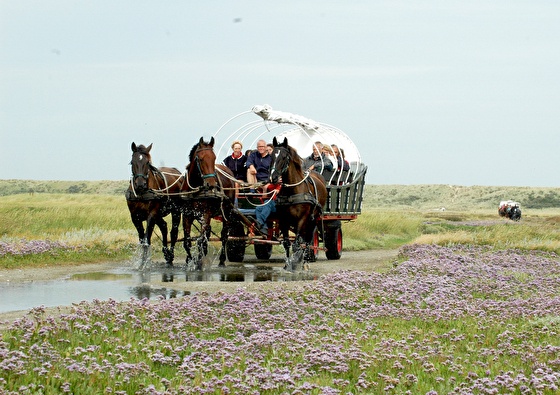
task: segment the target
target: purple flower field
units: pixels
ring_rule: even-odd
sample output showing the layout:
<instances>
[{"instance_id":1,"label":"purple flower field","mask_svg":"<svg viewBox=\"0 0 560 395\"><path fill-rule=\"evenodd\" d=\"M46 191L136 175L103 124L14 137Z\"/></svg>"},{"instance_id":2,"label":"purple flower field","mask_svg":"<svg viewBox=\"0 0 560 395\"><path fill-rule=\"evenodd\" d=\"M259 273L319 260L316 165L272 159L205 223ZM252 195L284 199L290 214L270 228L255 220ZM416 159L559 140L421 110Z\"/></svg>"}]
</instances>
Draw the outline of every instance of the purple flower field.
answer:
<instances>
[{"instance_id":1,"label":"purple flower field","mask_svg":"<svg viewBox=\"0 0 560 395\"><path fill-rule=\"evenodd\" d=\"M560 394L560 259L556 254L462 246L449 248L432 245L413 245L401 248L402 262L386 274L342 271L290 290L279 287L256 295L240 289L236 293L198 294L182 298L151 302L147 300L84 302L74 307L72 313L52 318L39 307L3 331L0 343L0 394L398 394Z\"/></svg>"},{"instance_id":2,"label":"purple flower field","mask_svg":"<svg viewBox=\"0 0 560 395\"><path fill-rule=\"evenodd\" d=\"M48 253L56 254L57 250L74 250L75 248L60 242L45 240L34 240L21 239L14 241L10 241L0 240L0 258L6 255L21 256L33 254Z\"/></svg>"}]
</instances>

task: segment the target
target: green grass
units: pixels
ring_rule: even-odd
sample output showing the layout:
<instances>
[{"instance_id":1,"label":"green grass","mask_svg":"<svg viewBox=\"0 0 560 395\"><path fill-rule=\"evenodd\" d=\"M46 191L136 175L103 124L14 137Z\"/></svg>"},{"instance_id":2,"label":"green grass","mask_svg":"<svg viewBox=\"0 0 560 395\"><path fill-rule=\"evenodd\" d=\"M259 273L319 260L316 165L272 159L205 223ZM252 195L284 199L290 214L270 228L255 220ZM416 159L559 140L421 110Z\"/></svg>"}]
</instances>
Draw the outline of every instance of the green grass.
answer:
<instances>
[{"instance_id":1,"label":"green grass","mask_svg":"<svg viewBox=\"0 0 560 395\"><path fill-rule=\"evenodd\" d=\"M412 242L445 245L461 244L478 245L493 245L499 248L538 249L560 253L560 208L536 209L523 209L522 221L516 223L499 217L496 208L472 208L456 196L470 195L459 187L437 186L407 187L390 186L380 187L365 186L368 193L365 197L363 211L356 221L343 222L344 250L351 251L374 249L393 249ZM137 235L131 221L123 194L83 193L28 193L0 196L0 243L17 244L24 240L43 240L62 243L66 248L52 249L47 252L30 254L6 254L0 257L0 268L14 268L29 265L44 265L91 262L127 259L137 244ZM417 203L415 208L408 206L372 208L374 200L387 195L393 196L393 201ZM441 196L442 189L453 191L452 196L461 201L460 209L442 211L425 207L438 207L451 197ZM544 192L538 189L523 191L529 196L554 196L555 188ZM157 227L152 242L155 252L159 254L161 250L161 241ZM102 191L120 188L122 183L115 185L103 182L96 186ZM95 191L96 184L85 183L84 190ZM503 193L487 190L485 196L493 197ZM220 223L214 225L214 233L219 233ZM275 252L283 251L281 247L275 247Z\"/></svg>"},{"instance_id":2,"label":"green grass","mask_svg":"<svg viewBox=\"0 0 560 395\"><path fill-rule=\"evenodd\" d=\"M0 197L0 242L12 245L20 245L25 241L46 241L62 243L66 248L54 248L42 253L20 254L7 254L0 257L0 268L14 268L29 265L54 265L69 263L80 263L127 259L137 243L136 231L132 225L124 197L112 195L66 194L24 194ZM33 252L33 246L30 242L30 248Z\"/></svg>"}]
</instances>

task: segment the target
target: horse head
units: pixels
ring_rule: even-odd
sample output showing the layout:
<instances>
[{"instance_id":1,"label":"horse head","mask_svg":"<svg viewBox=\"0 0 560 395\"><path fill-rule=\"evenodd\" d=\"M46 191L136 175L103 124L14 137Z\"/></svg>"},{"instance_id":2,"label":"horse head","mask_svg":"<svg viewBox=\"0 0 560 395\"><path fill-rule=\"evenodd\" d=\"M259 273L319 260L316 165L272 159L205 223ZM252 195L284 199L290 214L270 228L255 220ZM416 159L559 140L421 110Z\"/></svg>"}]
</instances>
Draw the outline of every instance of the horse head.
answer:
<instances>
[{"instance_id":1,"label":"horse head","mask_svg":"<svg viewBox=\"0 0 560 395\"><path fill-rule=\"evenodd\" d=\"M272 155L272 159L269 171L269 182L274 183L278 183L281 176L287 171L290 164L293 158L291 147L289 147L286 136L280 144L275 136L273 139L273 145L274 147Z\"/></svg>"},{"instance_id":2,"label":"horse head","mask_svg":"<svg viewBox=\"0 0 560 395\"><path fill-rule=\"evenodd\" d=\"M187 167L189 178L189 183L195 187L200 186L208 186L215 187L217 184L217 178L215 168L216 156L213 149L215 141L213 136L209 142L205 142L202 136L198 143L193 146L189 155L189 164Z\"/></svg>"},{"instance_id":3,"label":"horse head","mask_svg":"<svg viewBox=\"0 0 560 395\"><path fill-rule=\"evenodd\" d=\"M148 146L141 145L137 146L133 141L131 147L133 153L132 154L131 164L132 172L132 177L131 184L134 189L141 192L148 189L148 179L151 163L151 158L150 151L152 147L152 143Z\"/></svg>"}]
</instances>

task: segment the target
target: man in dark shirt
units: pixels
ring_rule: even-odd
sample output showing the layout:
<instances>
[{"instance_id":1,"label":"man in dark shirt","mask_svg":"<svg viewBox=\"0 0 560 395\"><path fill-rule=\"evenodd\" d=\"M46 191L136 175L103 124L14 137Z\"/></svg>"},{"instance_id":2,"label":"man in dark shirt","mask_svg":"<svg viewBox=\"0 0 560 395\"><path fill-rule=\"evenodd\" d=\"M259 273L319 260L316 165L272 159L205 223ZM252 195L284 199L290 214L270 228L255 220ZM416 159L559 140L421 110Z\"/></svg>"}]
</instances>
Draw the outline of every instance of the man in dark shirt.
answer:
<instances>
[{"instance_id":1,"label":"man in dark shirt","mask_svg":"<svg viewBox=\"0 0 560 395\"><path fill-rule=\"evenodd\" d=\"M261 182L267 182L269 175L269 170L271 163L272 159L267 150L267 143L263 140L259 140L257 143L257 151L252 152L247 159L246 165L247 169L247 182L250 184L255 184L260 181Z\"/></svg>"}]
</instances>

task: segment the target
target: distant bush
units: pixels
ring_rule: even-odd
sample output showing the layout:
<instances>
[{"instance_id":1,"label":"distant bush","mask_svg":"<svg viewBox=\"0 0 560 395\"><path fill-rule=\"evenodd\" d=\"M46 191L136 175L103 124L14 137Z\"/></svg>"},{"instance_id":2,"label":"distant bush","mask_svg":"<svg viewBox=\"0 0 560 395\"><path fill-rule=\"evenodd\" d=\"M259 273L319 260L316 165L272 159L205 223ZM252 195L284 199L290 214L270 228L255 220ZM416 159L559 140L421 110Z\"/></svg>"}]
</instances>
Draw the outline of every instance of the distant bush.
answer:
<instances>
[{"instance_id":1,"label":"distant bush","mask_svg":"<svg viewBox=\"0 0 560 395\"><path fill-rule=\"evenodd\" d=\"M123 194L128 186L128 181L109 181L105 180L101 181L46 181L24 180L0 180L0 196L6 196L18 194L50 193L67 194L95 194L118 195Z\"/></svg>"},{"instance_id":2,"label":"distant bush","mask_svg":"<svg viewBox=\"0 0 560 395\"><path fill-rule=\"evenodd\" d=\"M553 208L560 208L560 188L546 187L504 187L472 186L468 187L447 185L365 185L363 208L397 208L419 210L432 210L444 208L448 210L458 210L489 209L497 211L500 201L505 200L513 200L519 202L522 208L542 209Z\"/></svg>"},{"instance_id":3,"label":"distant bush","mask_svg":"<svg viewBox=\"0 0 560 395\"><path fill-rule=\"evenodd\" d=\"M535 193L531 192L528 197L528 201L523 205L527 208L535 209L554 208L560 208L560 193L556 191L549 191L545 193L536 195Z\"/></svg>"}]
</instances>

